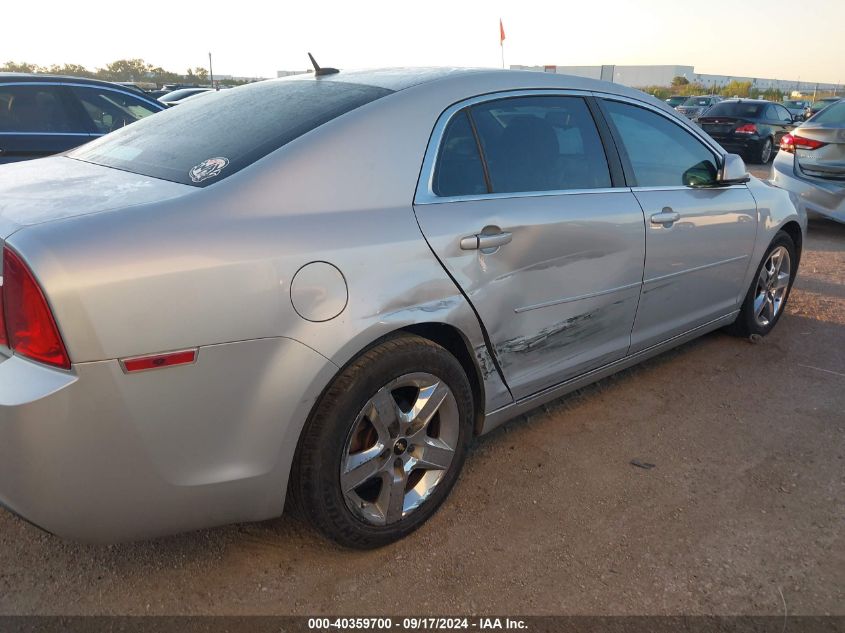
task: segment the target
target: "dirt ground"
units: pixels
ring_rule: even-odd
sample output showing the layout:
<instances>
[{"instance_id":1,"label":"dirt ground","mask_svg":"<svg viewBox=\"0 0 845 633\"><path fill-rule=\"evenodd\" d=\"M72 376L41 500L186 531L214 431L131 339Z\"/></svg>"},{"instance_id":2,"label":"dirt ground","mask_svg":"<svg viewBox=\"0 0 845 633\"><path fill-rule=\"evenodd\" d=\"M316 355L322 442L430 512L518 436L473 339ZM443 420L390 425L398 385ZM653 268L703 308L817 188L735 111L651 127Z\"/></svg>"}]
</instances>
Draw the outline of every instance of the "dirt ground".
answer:
<instances>
[{"instance_id":1,"label":"dirt ground","mask_svg":"<svg viewBox=\"0 0 845 633\"><path fill-rule=\"evenodd\" d=\"M433 520L404 542L366 553L338 550L289 517L263 523L203 531L155 541L108 547L92 547L63 542L0 510L0 614L16 614L670 614L845 614L845 226L812 222L798 279L786 313L773 334L757 345L716 332L521 418L477 442L455 491ZM657 465L651 471L631 466L632 458Z\"/></svg>"}]
</instances>

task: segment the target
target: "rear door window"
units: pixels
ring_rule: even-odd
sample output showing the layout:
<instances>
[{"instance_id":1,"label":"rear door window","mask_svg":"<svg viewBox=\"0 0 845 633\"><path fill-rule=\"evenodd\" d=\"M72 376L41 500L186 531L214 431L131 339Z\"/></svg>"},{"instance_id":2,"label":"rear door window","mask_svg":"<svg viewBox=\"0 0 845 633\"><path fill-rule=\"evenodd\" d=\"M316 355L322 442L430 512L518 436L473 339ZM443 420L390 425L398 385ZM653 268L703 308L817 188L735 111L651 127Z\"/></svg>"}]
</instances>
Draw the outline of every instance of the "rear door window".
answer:
<instances>
[{"instance_id":1,"label":"rear door window","mask_svg":"<svg viewBox=\"0 0 845 633\"><path fill-rule=\"evenodd\" d=\"M0 85L0 132L35 133L80 133L85 132L69 110L65 94L61 86L33 84L29 85Z\"/></svg>"},{"instance_id":2,"label":"rear door window","mask_svg":"<svg viewBox=\"0 0 845 633\"><path fill-rule=\"evenodd\" d=\"M178 105L115 131L70 153L72 158L176 182L202 187L215 183L237 172L291 141L335 118L393 92L379 87L345 82L311 78L303 80L269 80L211 94L200 99L188 99Z\"/></svg>"},{"instance_id":3,"label":"rear door window","mask_svg":"<svg viewBox=\"0 0 845 633\"><path fill-rule=\"evenodd\" d=\"M480 103L471 108L487 165L493 192L535 192L612 187L606 155L593 119L583 99L577 97L529 96L508 98Z\"/></svg>"},{"instance_id":4,"label":"rear door window","mask_svg":"<svg viewBox=\"0 0 845 633\"><path fill-rule=\"evenodd\" d=\"M441 144L434 174L433 191L437 196L450 196L473 195L488 193L482 162L478 149L478 144L472 130L467 111L463 109L451 119L445 131Z\"/></svg>"},{"instance_id":5,"label":"rear door window","mask_svg":"<svg viewBox=\"0 0 845 633\"><path fill-rule=\"evenodd\" d=\"M96 87L72 87L72 91L82 105L92 129L95 134L104 134L114 131L159 111L159 109L141 99L119 91Z\"/></svg>"}]
</instances>

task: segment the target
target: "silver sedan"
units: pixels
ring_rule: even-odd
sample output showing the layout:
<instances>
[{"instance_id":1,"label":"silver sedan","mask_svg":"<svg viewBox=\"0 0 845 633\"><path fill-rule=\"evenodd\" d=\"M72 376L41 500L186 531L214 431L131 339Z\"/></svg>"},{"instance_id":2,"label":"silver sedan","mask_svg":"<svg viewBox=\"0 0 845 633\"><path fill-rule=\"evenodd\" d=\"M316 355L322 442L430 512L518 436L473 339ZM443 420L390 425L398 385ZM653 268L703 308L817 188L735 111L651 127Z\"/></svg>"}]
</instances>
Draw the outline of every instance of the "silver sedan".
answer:
<instances>
[{"instance_id":1,"label":"silver sedan","mask_svg":"<svg viewBox=\"0 0 845 633\"><path fill-rule=\"evenodd\" d=\"M821 111L792 132L784 136L772 167L772 180L774 184L798 195L808 213L845 223L845 100L841 100Z\"/></svg>"},{"instance_id":2,"label":"silver sedan","mask_svg":"<svg viewBox=\"0 0 845 633\"><path fill-rule=\"evenodd\" d=\"M538 405L720 327L742 335L766 335L782 315L799 263L806 221L789 193L748 176L743 163L662 102L618 85L545 73L440 69L330 73L263 82L194 99L65 154L0 168L0 244L3 282L0 327L0 503L61 537L101 542L132 539L281 515L287 498L324 534L347 547L377 547L409 534L431 516L453 488L473 438Z\"/></svg>"}]
</instances>

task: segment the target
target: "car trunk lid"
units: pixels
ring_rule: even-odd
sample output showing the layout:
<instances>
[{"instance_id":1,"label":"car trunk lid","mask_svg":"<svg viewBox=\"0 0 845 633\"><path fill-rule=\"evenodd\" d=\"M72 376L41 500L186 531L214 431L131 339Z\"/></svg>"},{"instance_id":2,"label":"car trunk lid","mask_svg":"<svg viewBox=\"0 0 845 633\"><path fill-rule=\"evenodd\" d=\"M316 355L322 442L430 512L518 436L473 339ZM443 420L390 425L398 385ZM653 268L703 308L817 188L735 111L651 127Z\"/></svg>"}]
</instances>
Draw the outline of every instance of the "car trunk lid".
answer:
<instances>
[{"instance_id":1,"label":"car trunk lid","mask_svg":"<svg viewBox=\"0 0 845 633\"><path fill-rule=\"evenodd\" d=\"M796 144L795 154L798 165L802 172L811 176L828 179L845 181L845 127L838 125L814 125L807 126L806 124L795 130L793 134L799 137L824 144L814 149L803 149Z\"/></svg>"},{"instance_id":2,"label":"car trunk lid","mask_svg":"<svg viewBox=\"0 0 845 633\"><path fill-rule=\"evenodd\" d=\"M739 127L753 122L752 120L726 116L704 116L699 118L699 123L703 130L712 136L717 135L725 136L732 133Z\"/></svg>"},{"instance_id":3,"label":"car trunk lid","mask_svg":"<svg viewBox=\"0 0 845 633\"><path fill-rule=\"evenodd\" d=\"M60 220L82 215L175 198L197 190L193 187L84 162L62 156L58 156L6 165L0 171L0 248L7 237L24 226Z\"/></svg>"}]
</instances>

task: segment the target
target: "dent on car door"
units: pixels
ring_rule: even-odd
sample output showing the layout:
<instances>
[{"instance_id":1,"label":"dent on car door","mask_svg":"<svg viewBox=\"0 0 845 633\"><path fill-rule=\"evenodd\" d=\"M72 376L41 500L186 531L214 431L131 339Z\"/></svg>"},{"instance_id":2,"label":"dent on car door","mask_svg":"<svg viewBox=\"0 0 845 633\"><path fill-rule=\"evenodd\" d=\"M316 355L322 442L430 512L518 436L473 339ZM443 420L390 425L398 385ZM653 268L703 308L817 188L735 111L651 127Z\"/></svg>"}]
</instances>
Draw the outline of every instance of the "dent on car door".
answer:
<instances>
[{"instance_id":1,"label":"dent on car door","mask_svg":"<svg viewBox=\"0 0 845 633\"><path fill-rule=\"evenodd\" d=\"M0 85L0 164L41 157L65 151L89 140L89 136L69 105L67 94L62 86L45 83L9 83Z\"/></svg>"},{"instance_id":2,"label":"dent on car door","mask_svg":"<svg viewBox=\"0 0 845 633\"><path fill-rule=\"evenodd\" d=\"M743 281L755 242L757 218L756 202L745 185L714 186L722 158L700 139L666 115L635 104L608 99L601 103L617 140L629 183L646 216L646 257L643 287L632 335L631 353L638 351L729 314L736 310L744 293Z\"/></svg>"},{"instance_id":3,"label":"dent on car door","mask_svg":"<svg viewBox=\"0 0 845 633\"><path fill-rule=\"evenodd\" d=\"M464 292L482 320L513 397L520 398L626 355L641 284L644 253L644 219L634 196L624 187L614 188L600 136L584 98L570 96L522 95L483 101L450 109L439 121L428 152L415 205L418 222L433 251Z\"/></svg>"}]
</instances>

